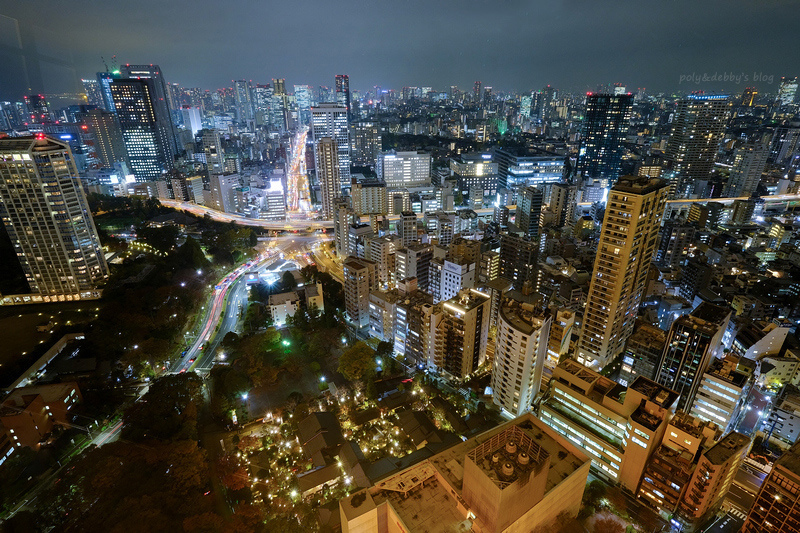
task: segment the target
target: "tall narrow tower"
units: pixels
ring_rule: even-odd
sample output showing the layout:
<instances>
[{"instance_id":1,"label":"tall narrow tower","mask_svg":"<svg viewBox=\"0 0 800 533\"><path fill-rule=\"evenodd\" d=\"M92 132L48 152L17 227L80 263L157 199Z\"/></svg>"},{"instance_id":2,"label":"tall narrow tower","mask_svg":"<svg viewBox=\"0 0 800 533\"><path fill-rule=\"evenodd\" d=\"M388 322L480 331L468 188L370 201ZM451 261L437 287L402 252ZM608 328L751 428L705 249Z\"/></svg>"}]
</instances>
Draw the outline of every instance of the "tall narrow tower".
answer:
<instances>
[{"instance_id":1,"label":"tall narrow tower","mask_svg":"<svg viewBox=\"0 0 800 533\"><path fill-rule=\"evenodd\" d=\"M315 143L316 171L321 194L322 208L322 212L325 219L329 220L333 218L335 203L336 199L341 197L341 186L340 171L337 146L334 140L328 136L320 139Z\"/></svg>"},{"instance_id":2,"label":"tall narrow tower","mask_svg":"<svg viewBox=\"0 0 800 533\"><path fill-rule=\"evenodd\" d=\"M337 104L346 108L348 119L352 121L352 115L351 98L349 86L349 75L341 74L335 76L335 80L336 102Z\"/></svg>"},{"instance_id":3,"label":"tall narrow tower","mask_svg":"<svg viewBox=\"0 0 800 533\"><path fill-rule=\"evenodd\" d=\"M41 295L45 302L82 300L99 297L98 285L107 279L108 271L95 226L78 178L78 173L68 144L39 134L35 137L8 138L0 139L0 215L14 247L32 292Z\"/></svg>"},{"instance_id":4,"label":"tall narrow tower","mask_svg":"<svg viewBox=\"0 0 800 533\"><path fill-rule=\"evenodd\" d=\"M610 190L584 314L582 331L578 346L578 361L593 368L602 368L623 351L626 340L631 334L645 287L647 274L655 250L657 237L666 202L667 182L661 179L643 177L623 176Z\"/></svg>"}]
</instances>

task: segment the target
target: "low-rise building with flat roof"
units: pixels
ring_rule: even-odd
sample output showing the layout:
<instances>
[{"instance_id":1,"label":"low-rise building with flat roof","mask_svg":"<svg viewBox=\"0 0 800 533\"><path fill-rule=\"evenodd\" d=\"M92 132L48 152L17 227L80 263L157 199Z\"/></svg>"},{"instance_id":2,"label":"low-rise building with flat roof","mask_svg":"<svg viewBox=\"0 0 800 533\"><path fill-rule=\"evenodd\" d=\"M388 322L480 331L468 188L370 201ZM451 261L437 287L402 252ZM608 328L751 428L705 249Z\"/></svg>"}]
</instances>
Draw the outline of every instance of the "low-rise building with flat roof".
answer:
<instances>
[{"instance_id":1,"label":"low-rise building with flat roof","mask_svg":"<svg viewBox=\"0 0 800 533\"><path fill-rule=\"evenodd\" d=\"M472 530L489 533L510 532L529 532L541 526L548 527L561 512L574 516L578 513L589 470L590 460L584 453L529 413L378 481L370 488L362 490L340 500L341 525L343 533L418 531L437 533Z\"/></svg>"}]
</instances>

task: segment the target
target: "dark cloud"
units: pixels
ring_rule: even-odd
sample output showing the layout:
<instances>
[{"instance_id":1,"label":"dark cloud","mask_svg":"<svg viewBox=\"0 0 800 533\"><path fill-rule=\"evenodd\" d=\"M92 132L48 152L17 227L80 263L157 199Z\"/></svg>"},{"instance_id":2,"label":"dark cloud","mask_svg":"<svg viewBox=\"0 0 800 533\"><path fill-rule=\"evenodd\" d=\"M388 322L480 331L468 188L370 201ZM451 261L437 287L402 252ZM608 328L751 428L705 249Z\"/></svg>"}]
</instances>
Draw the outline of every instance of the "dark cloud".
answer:
<instances>
[{"instance_id":1,"label":"dark cloud","mask_svg":"<svg viewBox=\"0 0 800 533\"><path fill-rule=\"evenodd\" d=\"M621 82L631 87L647 87L649 92L689 90L679 77L686 74L759 73L774 77L772 85L761 83L762 91L774 90L781 75L797 75L798 66L800 3L796 0L589 1L457 0L355 1L297 0L222 0L52 1L0 0L0 13L19 20L21 26L35 26L50 48L62 47L61 54L71 56L77 76L90 76L103 67L99 57L115 54L125 63L160 63L169 81L212 89L228 85L232 79L246 78L261 82L283 76L289 84L332 85L335 73L349 73L352 88L426 86L444 89L454 83L467 90L476 79L499 90L527 90L549 84L571 90L593 89L598 83ZM690 89L742 90L736 83L708 83Z\"/></svg>"}]
</instances>

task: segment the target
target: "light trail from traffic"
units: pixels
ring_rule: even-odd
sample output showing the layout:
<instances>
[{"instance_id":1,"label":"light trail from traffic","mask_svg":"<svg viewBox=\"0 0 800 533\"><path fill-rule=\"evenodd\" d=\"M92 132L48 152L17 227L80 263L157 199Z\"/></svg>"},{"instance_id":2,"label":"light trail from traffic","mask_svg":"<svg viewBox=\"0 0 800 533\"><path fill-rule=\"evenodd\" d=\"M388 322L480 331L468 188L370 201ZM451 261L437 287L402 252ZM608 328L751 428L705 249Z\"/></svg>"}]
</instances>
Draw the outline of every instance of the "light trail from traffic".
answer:
<instances>
[{"instance_id":1,"label":"light trail from traffic","mask_svg":"<svg viewBox=\"0 0 800 533\"><path fill-rule=\"evenodd\" d=\"M304 127L295 135L292 145L292 152L290 166L287 175L287 210L290 212L298 212L307 213L311 210L309 186L307 177L305 160L306 156L306 141L308 130Z\"/></svg>"}]
</instances>

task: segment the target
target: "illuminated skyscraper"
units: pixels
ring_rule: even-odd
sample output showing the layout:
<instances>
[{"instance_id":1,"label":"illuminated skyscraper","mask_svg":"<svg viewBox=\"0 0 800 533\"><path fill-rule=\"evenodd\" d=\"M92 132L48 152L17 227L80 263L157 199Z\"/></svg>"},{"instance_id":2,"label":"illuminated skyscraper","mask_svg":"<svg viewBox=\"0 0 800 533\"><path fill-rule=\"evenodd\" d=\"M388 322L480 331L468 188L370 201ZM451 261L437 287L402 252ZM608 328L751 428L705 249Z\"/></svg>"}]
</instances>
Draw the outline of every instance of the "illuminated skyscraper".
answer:
<instances>
[{"instance_id":1,"label":"illuminated skyscraper","mask_svg":"<svg viewBox=\"0 0 800 533\"><path fill-rule=\"evenodd\" d=\"M340 74L335 76L336 103L346 108L347 112L348 120L351 119L351 114L352 110L351 103L351 98L349 84L349 75Z\"/></svg>"},{"instance_id":2,"label":"illuminated skyscraper","mask_svg":"<svg viewBox=\"0 0 800 533\"><path fill-rule=\"evenodd\" d=\"M96 139L97 155L103 167L110 168L114 168L114 163L121 162L128 162L128 159L124 141L117 115L100 109L97 109L86 112L82 117L85 127L94 134Z\"/></svg>"},{"instance_id":3,"label":"illuminated skyscraper","mask_svg":"<svg viewBox=\"0 0 800 533\"><path fill-rule=\"evenodd\" d=\"M245 80L239 80L234 82L234 94L236 101L238 122L245 123L254 119L254 110L250 84Z\"/></svg>"},{"instance_id":4,"label":"illuminated skyscraper","mask_svg":"<svg viewBox=\"0 0 800 533\"><path fill-rule=\"evenodd\" d=\"M98 84L102 99L102 106L106 111L115 112L114 101L111 93L110 86L113 80L113 76L112 73L106 72L97 72L97 78ZM119 71L115 71L117 76L120 74Z\"/></svg>"},{"instance_id":5,"label":"illuminated skyscraper","mask_svg":"<svg viewBox=\"0 0 800 533\"><path fill-rule=\"evenodd\" d=\"M666 156L673 162L673 167L680 175L681 180L685 185L680 188L692 192L695 181L708 179L713 168L724 132L729 105L728 97L723 95L692 95L678 101L672 122L672 131L666 149Z\"/></svg>"},{"instance_id":6,"label":"illuminated skyscraper","mask_svg":"<svg viewBox=\"0 0 800 533\"><path fill-rule=\"evenodd\" d=\"M321 103L320 105L311 109L312 115L312 137L316 152L319 139L328 137L334 140L336 144L339 169L340 188L348 187L351 183L350 170L350 150L349 131L346 107L331 103ZM319 168L319 159L317 158L317 168Z\"/></svg>"},{"instance_id":7,"label":"illuminated skyscraper","mask_svg":"<svg viewBox=\"0 0 800 533\"><path fill-rule=\"evenodd\" d=\"M40 135L34 137L10 138L0 139L0 215L14 247L32 292L42 296L44 302L99 298L98 286L108 278L108 271L95 226L80 184L77 170L68 144Z\"/></svg>"},{"instance_id":8,"label":"illuminated skyscraper","mask_svg":"<svg viewBox=\"0 0 800 533\"><path fill-rule=\"evenodd\" d=\"M334 210L336 199L340 198L342 194L338 153L336 142L331 137L323 137L315 142L315 158L317 179L320 187L323 217L327 220L333 219Z\"/></svg>"},{"instance_id":9,"label":"illuminated skyscraper","mask_svg":"<svg viewBox=\"0 0 800 533\"><path fill-rule=\"evenodd\" d=\"M131 169L137 182L153 181L161 178L164 173L172 169L174 160L173 138L171 138L172 124L169 115L159 115L166 109L166 105L160 106L155 105L154 98L155 91L153 79L115 79L110 86L126 149L128 153Z\"/></svg>"},{"instance_id":10,"label":"illuminated skyscraper","mask_svg":"<svg viewBox=\"0 0 800 533\"><path fill-rule=\"evenodd\" d=\"M294 85L294 92L295 100L298 112L298 118L300 125L306 126L310 123L311 117L312 92L310 85Z\"/></svg>"},{"instance_id":11,"label":"illuminated skyscraper","mask_svg":"<svg viewBox=\"0 0 800 533\"><path fill-rule=\"evenodd\" d=\"M177 149L177 144L170 106L170 94L163 73L158 65L133 65L127 64L120 67L120 75L122 78L135 79L147 79L152 80L151 89L152 100L156 119L160 127L164 129L167 133L168 138L173 154Z\"/></svg>"},{"instance_id":12,"label":"illuminated skyscraper","mask_svg":"<svg viewBox=\"0 0 800 533\"><path fill-rule=\"evenodd\" d=\"M619 95L597 94L588 94L586 98L586 109L581 131L581 145L576 169L585 178L602 181L604 186L612 185L619 176L622 156L622 144L625 139L630 121L633 96L628 94Z\"/></svg>"},{"instance_id":13,"label":"illuminated skyscraper","mask_svg":"<svg viewBox=\"0 0 800 533\"><path fill-rule=\"evenodd\" d=\"M626 341L632 332L644 291L649 270L666 201L666 180L642 177L625 176L620 178L610 191L586 304L577 356L579 362L594 368L602 368L622 352Z\"/></svg>"},{"instance_id":14,"label":"illuminated skyscraper","mask_svg":"<svg viewBox=\"0 0 800 533\"><path fill-rule=\"evenodd\" d=\"M798 89L798 77L789 78L787 77L782 77L780 86L778 91L777 100L780 105L788 105L794 103Z\"/></svg>"},{"instance_id":15,"label":"illuminated skyscraper","mask_svg":"<svg viewBox=\"0 0 800 533\"><path fill-rule=\"evenodd\" d=\"M87 104L91 105L95 105L101 108L104 108L102 93L98 81L90 79L81 79L87 98Z\"/></svg>"}]
</instances>

